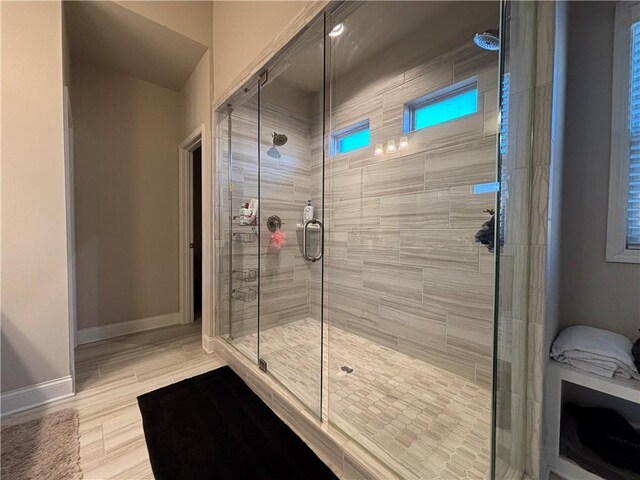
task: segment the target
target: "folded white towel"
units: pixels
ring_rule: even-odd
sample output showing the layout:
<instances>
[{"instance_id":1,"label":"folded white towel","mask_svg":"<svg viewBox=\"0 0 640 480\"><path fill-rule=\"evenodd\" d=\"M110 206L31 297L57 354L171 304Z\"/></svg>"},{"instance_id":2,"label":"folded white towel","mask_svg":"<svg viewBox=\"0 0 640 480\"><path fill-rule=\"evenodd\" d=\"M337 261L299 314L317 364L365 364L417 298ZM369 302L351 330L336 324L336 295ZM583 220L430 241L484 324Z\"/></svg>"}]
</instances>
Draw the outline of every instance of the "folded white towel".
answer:
<instances>
[{"instance_id":1,"label":"folded white towel","mask_svg":"<svg viewBox=\"0 0 640 480\"><path fill-rule=\"evenodd\" d=\"M552 345L550 354L554 359L601 376L611 378L615 376L640 379L640 375L635 367L632 354L632 342L625 336L602 329L585 326L575 326L564 329L558 336Z\"/></svg>"}]
</instances>

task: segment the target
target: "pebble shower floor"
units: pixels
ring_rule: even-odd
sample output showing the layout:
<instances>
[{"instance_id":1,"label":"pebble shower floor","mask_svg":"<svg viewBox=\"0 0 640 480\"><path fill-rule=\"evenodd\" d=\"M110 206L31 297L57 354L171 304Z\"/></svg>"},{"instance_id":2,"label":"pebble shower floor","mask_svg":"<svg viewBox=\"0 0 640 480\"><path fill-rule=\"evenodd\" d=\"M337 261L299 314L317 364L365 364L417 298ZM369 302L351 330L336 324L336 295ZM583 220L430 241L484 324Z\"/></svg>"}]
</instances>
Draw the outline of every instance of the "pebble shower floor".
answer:
<instances>
[{"instance_id":1,"label":"pebble shower floor","mask_svg":"<svg viewBox=\"0 0 640 480\"><path fill-rule=\"evenodd\" d=\"M324 409L333 425L347 433L401 476L410 479L484 479L488 477L490 460L491 391L452 373L338 328L330 328L330 338L328 384L328 407ZM317 376L319 372L320 347L317 342L319 325L317 320L306 318L261 332L261 357L268 358L270 370L277 372L277 378L306 404L313 404L319 394ZM256 355L257 333L234 339L234 345L251 359ZM344 370L343 366L354 370L350 373Z\"/></svg>"}]
</instances>

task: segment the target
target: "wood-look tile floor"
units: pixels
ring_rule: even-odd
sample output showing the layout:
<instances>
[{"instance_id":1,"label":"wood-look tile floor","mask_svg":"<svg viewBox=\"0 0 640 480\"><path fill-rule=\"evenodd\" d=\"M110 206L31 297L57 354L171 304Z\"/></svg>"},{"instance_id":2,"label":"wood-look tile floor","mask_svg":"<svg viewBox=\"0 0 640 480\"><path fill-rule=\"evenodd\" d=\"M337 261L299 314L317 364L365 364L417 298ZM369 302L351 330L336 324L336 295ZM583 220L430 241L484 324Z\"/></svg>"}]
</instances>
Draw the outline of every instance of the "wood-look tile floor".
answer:
<instances>
[{"instance_id":1,"label":"wood-look tile floor","mask_svg":"<svg viewBox=\"0 0 640 480\"><path fill-rule=\"evenodd\" d=\"M122 480L149 479L153 478L143 431L141 417L137 402L137 396L181 380L215 369L224 364L216 354L206 354L201 347L201 327L199 323L189 325L179 325L90 344L76 348L76 393L75 397L3 418L3 424L18 423L62 408L77 408L79 415L81 465L85 480L117 479Z\"/></svg>"}]
</instances>

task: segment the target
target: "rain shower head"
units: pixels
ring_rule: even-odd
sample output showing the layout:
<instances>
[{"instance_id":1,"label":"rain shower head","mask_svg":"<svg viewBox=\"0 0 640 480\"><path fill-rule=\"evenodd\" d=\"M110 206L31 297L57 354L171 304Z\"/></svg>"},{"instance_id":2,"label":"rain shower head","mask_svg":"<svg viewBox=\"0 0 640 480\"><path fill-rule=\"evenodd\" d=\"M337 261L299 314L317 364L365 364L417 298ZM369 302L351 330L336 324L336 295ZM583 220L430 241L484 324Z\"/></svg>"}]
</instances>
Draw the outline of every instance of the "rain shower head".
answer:
<instances>
[{"instance_id":1,"label":"rain shower head","mask_svg":"<svg viewBox=\"0 0 640 480\"><path fill-rule=\"evenodd\" d=\"M288 140L288 138L285 134L279 133L274 132L272 136L273 136L273 145L277 147L282 146L286 144Z\"/></svg>"},{"instance_id":2,"label":"rain shower head","mask_svg":"<svg viewBox=\"0 0 640 480\"><path fill-rule=\"evenodd\" d=\"M480 33L476 33L473 39L474 43L479 47L485 50L494 51L499 50L500 44L499 32L495 29L491 29Z\"/></svg>"}]
</instances>

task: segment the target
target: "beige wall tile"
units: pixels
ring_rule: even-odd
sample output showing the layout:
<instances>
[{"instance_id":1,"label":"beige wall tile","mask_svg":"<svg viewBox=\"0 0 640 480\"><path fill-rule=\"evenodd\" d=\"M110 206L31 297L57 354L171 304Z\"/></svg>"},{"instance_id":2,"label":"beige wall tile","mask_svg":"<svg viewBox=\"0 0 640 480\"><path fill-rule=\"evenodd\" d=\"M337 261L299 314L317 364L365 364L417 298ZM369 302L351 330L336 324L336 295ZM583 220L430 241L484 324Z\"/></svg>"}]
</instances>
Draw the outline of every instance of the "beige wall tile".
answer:
<instances>
[{"instance_id":1,"label":"beige wall tile","mask_svg":"<svg viewBox=\"0 0 640 480\"><path fill-rule=\"evenodd\" d=\"M362 261L343 258L328 258L325 262L325 271L326 279L331 286L337 286L355 288L362 288L363 282L363 265Z\"/></svg>"},{"instance_id":2,"label":"beige wall tile","mask_svg":"<svg viewBox=\"0 0 640 480\"><path fill-rule=\"evenodd\" d=\"M423 183L425 168L424 154L418 154L412 156L393 160L378 165L364 168L362 180L363 186L363 195L366 197L391 195L414 192L423 190Z\"/></svg>"},{"instance_id":3,"label":"beige wall tile","mask_svg":"<svg viewBox=\"0 0 640 480\"><path fill-rule=\"evenodd\" d=\"M474 240L475 230L447 229L441 230L402 230L400 237L400 263L444 269L462 270L478 272L478 245Z\"/></svg>"},{"instance_id":4,"label":"beige wall tile","mask_svg":"<svg viewBox=\"0 0 640 480\"><path fill-rule=\"evenodd\" d=\"M386 264L365 261L363 264L363 285L365 290L376 293L391 295L420 302L422 299L422 270L416 267Z\"/></svg>"},{"instance_id":5,"label":"beige wall tile","mask_svg":"<svg viewBox=\"0 0 640 480\"><path fill-rule=\"evenodd\" d=\"M483 223L490 219L490 215L482 210L489 209L496 210L496 193L489 193L475 194L471 193L471 186L452 188L450 211L450 228L466 228L479 230Z\"/></svg>"},{"instance_id":6,"label":"beige wall tile","mask_svg":"<svg viewBox=\"0 0 640 480\"><path fill-rule=\"evenodd\" d=\"M330 225L335 229L349 229L357 227L364 228L376 228L380 226L380 220L381 198L366 198L364 199L356 198L341 200L335 200L328 198L332 208Z\"/></svg>"},{"instance_id":7,"label":"beige wall tile","mask_svg":"<svg viewBox=\"0 0 640 480\"><path fill-rule=\"evenodd\" d=\"M327 302L328 312L328 319L332 325L336 323L347 324L351 326L355 324L372 329L376 329L378 325L378 300L377 295L365 292L360 289L341 287L339 288L330 288Z\"/></svg>"},{"instance_id":8,"label":"beige wall tile","mask_svg":"<svg viewBox=\"0 0 640 480\"><path fill-rule=\"evenodd\" d=\"M428 152L426 157L425 180L425 189L430 190L494 181L495 177L496 161L496 146L494 137L487 138L467 143L459 144Z\"/></svg>"},{"instance_id":9,"label":"beige wall tile","mask_svg":"<svg viewBox=\"0 0 640 480\"><path fill-rule=\"evenodd\" d=\"M406 302L384 297L379 299L378 317L379 315L378 325L381 330L395 335L402 338L411 339L426 346L442 350L446 350L446 328L447 316L445 310L433 307Z\"/></svg>"},{"instance_id":10,"label":"beige wall tile","mask_svg":"<svg viewBox=\"0 0 640 480\"><path fill-rule=\"evenodd\" d=\"M490 321L492 317L493 284L494 280L491 274L443 269L425 268L423 276L424 294L424 303L438 307L459 315L483 319Z\"/></svg>"},{"instance_id":11,"label":"beige wall tile","mask_svg":"<svg viewBox=\"0 0 640 480\"><path fill-rule=\"evenodd\" d=\"M447 351L459 357L472 359L474 362L483 361L490 359L492 355L493 339L493 319L480 319L453 314L449 314L447 318L447 332L446 339Z\"/></svg>"},{"instance_id":12,"label":"beige wall tile","mask_svg":"<svg viewBox=\"0 0 640 480\"><path fill-rule=\"evenodd\" d=\"M347 247L347 254L350 259L370 260L373 259L378 261L391 262L398 262L400 242L400 232L397 230L387 230L364 228L359 228L348 232Z\"/></svg>"},{"instance_id":13,"label":"beige wall tile","mask_svg":"<svg viewBox=\"0 0 640 480\"><path fill-rule=\"evenodd\" d=\"M447 228L449 224L449 190L441 190L437 191L423 192L391 196L385 196L380 199L380 225L384 228L420 229L425 228Z\"/></svg>"}]
</instances>

